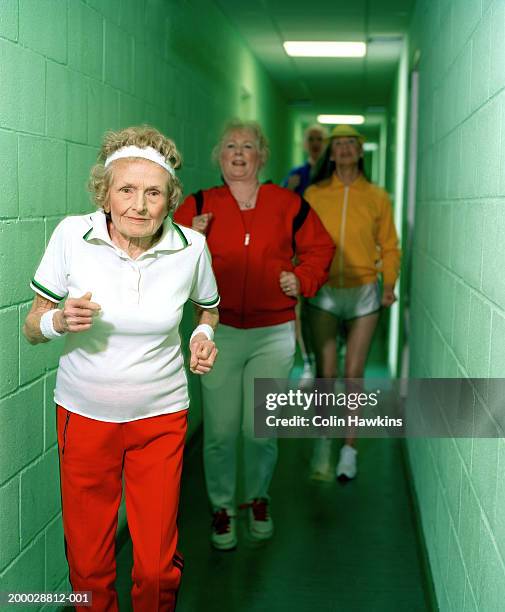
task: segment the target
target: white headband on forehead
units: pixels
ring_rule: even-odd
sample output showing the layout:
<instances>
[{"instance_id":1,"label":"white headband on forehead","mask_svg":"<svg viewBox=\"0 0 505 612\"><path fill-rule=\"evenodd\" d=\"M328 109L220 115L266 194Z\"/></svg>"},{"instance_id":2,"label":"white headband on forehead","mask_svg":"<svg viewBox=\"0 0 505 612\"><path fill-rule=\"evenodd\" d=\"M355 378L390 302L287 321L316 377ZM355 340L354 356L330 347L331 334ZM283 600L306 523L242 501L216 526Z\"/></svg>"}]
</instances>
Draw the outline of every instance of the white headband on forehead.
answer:
<instances>
[{"instance_id":1,"label":"white headband on forehead","mask_svg":"<svg viewBox=\"0 0 505 612\"><path fill-rule=\"evenodd\" d=\"M152 147L139 148L139 147L132 145L119 149L107 157L103 166L108 167L110 163L118 159L135 157L149 160L159 165L168 171L171 175L175 177L175 173L174 169L157 150Z\"/></svg>"}]
</instances>

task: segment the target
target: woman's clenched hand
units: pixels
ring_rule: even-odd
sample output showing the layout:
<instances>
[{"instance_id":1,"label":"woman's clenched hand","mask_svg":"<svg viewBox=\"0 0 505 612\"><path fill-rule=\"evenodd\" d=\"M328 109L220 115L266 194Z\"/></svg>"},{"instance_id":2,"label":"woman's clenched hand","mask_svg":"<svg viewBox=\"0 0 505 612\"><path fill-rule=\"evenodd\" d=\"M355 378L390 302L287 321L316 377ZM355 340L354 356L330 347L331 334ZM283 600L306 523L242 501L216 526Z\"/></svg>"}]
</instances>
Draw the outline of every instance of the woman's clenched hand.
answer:
<instances>
[{"instance_id":1,"label":"woman's clenched hand","mask_svg":"<svg viewBox=\"0 0 505 612\"><path fill-rule=\"evenodd\" d=\"M58 311L54 316L53 324L56 331L60 333L71 332L72 333L89 330L92 325L94 317L100 312L101 308L99 304L91 301L92 296L92 292L88 292L79 298L67 298L63 309Z\"/></svg>"}]
</instances>

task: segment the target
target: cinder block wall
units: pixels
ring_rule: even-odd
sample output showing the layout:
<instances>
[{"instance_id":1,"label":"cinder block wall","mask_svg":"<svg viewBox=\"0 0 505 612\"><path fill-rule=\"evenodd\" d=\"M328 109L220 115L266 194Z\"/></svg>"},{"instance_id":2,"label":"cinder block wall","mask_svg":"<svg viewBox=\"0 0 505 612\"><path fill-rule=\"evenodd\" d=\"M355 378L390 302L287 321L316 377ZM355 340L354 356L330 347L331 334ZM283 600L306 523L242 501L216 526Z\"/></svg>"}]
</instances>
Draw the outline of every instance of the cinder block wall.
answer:
<instances>
[{"instance_id":1,"label":"cinder block wall","mask_svg":"<svg viewBox=\"0 0 505 612\"><path fill-rule=\"evenodd\" d=\"M204 0L179 1L156 0L0 0L0 182L2 189L0 212L0 328L3 341L0 360L0 590L54 591L63 588L66 572L60 514L59 480L52 392L60 347L58 342L31 348L19 332L33 295L27 286L56 223L65 215L85 212L92 209L84 185L105 130L149 121L175 139L186 160L182 176L187 192L219 182L219 173L208 160L220 126L226 118L239 115L259 119L271 140L273 156L264 176L278 180L286 171L285 130L282 119L286 115L284 103L253 56L214 4Z\"/></svg>"},{"instance_id":2,"label":"cinder block wall","mask_svg":"<svg viewBox=\"0 0 505 612\"><path fill-rule=\"evenodd\" d=\"M505 2L501 0L418 0L413 22L412 43L421 50L420 73L419 169L412 300L411 375L419 377L505 377L505 238L505 148L503 119L505 108ZM411 440L408 445L438 602L442 611L462 611L497 612L505 607L505 440L461 439Z\"/></svg>"}]
</instances>

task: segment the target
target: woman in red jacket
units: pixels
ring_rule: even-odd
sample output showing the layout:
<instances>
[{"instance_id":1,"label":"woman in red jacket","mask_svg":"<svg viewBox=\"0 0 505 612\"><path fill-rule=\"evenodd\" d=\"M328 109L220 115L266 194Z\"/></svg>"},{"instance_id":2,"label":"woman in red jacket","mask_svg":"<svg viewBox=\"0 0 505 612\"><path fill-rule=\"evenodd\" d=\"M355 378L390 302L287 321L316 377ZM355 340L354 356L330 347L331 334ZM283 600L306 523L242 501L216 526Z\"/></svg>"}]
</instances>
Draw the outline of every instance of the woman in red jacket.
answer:
<instances>
[{"instance_id":1,"label":"woman in red jacket","mask_svg":"<svg viewBox=\"0 0 505 612\"><path fill-rule=\"evenodd\" d=\"M221 353L213 370L202 384L204 417L204 462L207 490L214 514L211 542L216 549L229 550L236 546L236 492L237 440L242 431L244 455L244 492L249 513L249 529L251 537L261 540L270 538L273 533L273 522L270 515L268 490L277 458L276 439L256 438L254 434L254 378L287 378L293 363L295 348L294 320L297 295L312 297L327 279L327 272L336 247L317 216L299 195L272 184L259 184L258 175L268 158L268 145L259 125L253 122L233 121L227 125L213 155L220 164L224 185L189 196L175 213L176 221L206 234L221 297L219 326L214 339ZM298 264L292 264L295 254Z\"/></svg>"}]
</instances>

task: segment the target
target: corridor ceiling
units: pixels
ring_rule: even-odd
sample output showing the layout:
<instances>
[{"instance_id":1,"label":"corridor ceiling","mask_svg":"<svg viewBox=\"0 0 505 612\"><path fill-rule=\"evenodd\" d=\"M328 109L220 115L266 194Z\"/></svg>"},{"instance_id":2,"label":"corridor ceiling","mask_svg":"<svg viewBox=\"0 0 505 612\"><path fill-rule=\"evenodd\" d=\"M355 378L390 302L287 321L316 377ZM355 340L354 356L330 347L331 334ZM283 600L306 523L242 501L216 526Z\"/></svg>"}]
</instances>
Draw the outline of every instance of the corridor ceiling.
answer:
<instances>
[{"instance_id":1,"label":"corridor ceiling","mask_svg":"<svg viewBox=\"0 0 505 612\"><path fill-rule=\"evenodd\" d=\"M415 0L265 0L249 0L245 2L234 0L215 0L222 11L234 25L292 105L346 112L365 112L372 107L382 107L388 104L401 46L401 37L407 30ZM285 40L323 40L366 41L368 45L367 57L350 59L330 58L293 58L286 55L282 45Z\"/></svg>"}]
</instances>

